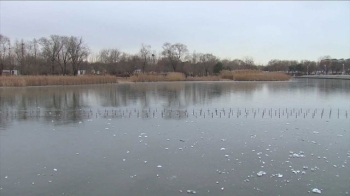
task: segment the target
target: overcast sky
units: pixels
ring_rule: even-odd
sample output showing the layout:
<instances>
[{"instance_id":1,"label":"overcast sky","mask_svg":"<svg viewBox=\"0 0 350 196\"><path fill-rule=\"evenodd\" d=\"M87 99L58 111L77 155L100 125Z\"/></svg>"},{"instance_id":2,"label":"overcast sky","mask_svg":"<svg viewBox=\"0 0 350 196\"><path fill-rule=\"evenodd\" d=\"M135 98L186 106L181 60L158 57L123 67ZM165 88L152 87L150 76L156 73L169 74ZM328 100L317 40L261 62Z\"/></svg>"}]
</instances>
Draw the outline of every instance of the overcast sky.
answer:
<instances>
[{"instance_id":1,"label":"overcast sky","mask_svg":"<svg viewBox=\"0 0 350 196\"><path fill-rule=\"evenodd\" d=\"M35 2L21 1L0 1L0 33L8 37L13 41L17 39L31 40L34 38L47 37L52 34L72 36L82 36L92 51L96 53L103 48L117 48L124 52L135 53L139 51L141 43L148 44L159 53L165 42L175 43L179 42L185 44L191 52L211 53L221 58L235 59L250 56L254 58L255 62L265 64L272 59L300 60L304 59L315 60L324 55L329 55L334 58L350 58L350 1L314 1L293 1L289 2L275 1L268 1L264 2L254 1L243 2L237 1L175 1L171 2L165 1L106 1L102 2L94 1L64 1L60 2L46 1Z\"/></svg>"}]
</instances>

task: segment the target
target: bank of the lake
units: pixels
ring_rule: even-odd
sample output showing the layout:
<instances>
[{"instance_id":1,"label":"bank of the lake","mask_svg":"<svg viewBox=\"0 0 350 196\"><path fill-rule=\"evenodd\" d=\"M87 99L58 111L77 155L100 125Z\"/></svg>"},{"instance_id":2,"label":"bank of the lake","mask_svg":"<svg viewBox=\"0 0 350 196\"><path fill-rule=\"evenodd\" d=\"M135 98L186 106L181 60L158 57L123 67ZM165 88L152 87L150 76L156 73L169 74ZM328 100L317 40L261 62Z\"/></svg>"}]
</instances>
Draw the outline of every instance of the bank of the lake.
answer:
<instances>
[{"instance_id":1,"label":"bank of the lake","mask_svg":"<svg viewBox=\"0 0 350 196\"><path fill-rule=\"evenodd\" d=\"M120 77L112 75L94 75L72 76L56 76L52 75L38 76L0 76L0 87L14 87L37 86L67 85L101 84L114 83L144 82L173 81L248 81L289 81L293 77L282 72L264 72L256 70L238 70L236 71L222 71L219 75L199 76L186 76L182 73L176 72L172 72L165 74L149 73L143 74L143 73L131 75L127 77ZM304 75L300 76L292 76L295 78L324 79L350 80L350 75Z\"/></svg>"},{"instance_id":2,"label":"bank of the lake","mask_svg":"<svg viewBox=\"0 0 350 196\"><path fill-rule=\"evenodd\" d=\"M130 77L118 77L111 75L94 75L72 76L6 76L0 77L0 87L15 87L38 86L65 85L75 85L94 84L98 84L134 82L149 82L172 81L225 81L229 80L236 81L286 81L290 80L291 76L281 72L265 72L257 70L237 70L235 71L223 71L219 74L215 75L201 76L192 77L194 76L186 76L185 74L178 72L172 72L164 74L154 73L143 73L131 75Z\"/></svg>"},{"instance_id":3,"label":"bank of the lake","mask_svg":"<svg viewBox=\"0 0 350 196\"><path fill-rule=\"evenodd\" d=\"M41 86L64 85L73 85L94 84L101 84L114 83L118 83L118 79L114 76L108 75L94 75L72 76L54 76L50 75L52 76L4 76L0 77L0 87L16 87L37 86Z\"/></svg>"},{"instance_id":4,"label":"bank of the lake","mask_svg":"<svg viewBox=\"0 0 350 196\"><path fill-rule=\"evenodd\" d=\"M319 79L333 79L346 80L350 80L350 75L304 75L302 76L295 76L295 78L304 78Z\"/></svg>"}]
</instances>

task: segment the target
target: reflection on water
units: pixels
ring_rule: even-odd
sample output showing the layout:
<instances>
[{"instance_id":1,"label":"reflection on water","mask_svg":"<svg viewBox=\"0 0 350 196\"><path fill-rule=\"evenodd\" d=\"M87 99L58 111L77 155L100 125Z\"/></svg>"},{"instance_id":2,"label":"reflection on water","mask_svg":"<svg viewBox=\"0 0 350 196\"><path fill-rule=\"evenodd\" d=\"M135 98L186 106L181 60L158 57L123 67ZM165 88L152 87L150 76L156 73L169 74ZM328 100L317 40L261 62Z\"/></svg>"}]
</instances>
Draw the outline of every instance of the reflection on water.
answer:
<instances>
[{"instance_id":1,"label":"reflection on water","mask_svg":"<svg viewBox=\"0 0 350 196\"><path fill-rule=\"evenodd\" d=\"M195 108L205 109L207 107L228 108L283 108L288 107L329 108L342 109L346 110L350 108L350 103L346 101L349 96L350 90L350 82L346 80L328 80L306 79L298 79L288 82L195 82L133 83L106 85L74 86L64 87L39 87L17 88L0 88L0 119L1 127L5 127L13 120L5 117L15 117L17 121L27 120L31 118L42 116L48 121L51 121L53 115L58 119L66 119L63 123L79 122L87 115L90 117L95 114L91 110L105 110L102 108L112 108L117 109L133 108L139 110L143 110L156 107L159 111L164 109L168 110L175 109L184 111L188 109ZM166 114L165 118L173 118ZM142 117L147 116L144 113Z\"/></svg>"}]
</instances>

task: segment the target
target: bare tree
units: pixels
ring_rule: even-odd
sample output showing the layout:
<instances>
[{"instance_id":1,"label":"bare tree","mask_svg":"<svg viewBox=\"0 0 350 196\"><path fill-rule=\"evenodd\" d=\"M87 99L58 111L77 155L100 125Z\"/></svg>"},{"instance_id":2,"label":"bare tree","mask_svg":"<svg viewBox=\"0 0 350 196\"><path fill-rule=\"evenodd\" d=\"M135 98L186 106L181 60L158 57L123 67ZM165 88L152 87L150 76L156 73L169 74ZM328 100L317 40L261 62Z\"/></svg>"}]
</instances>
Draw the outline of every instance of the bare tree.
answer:
<instances>
[{"instance_id":1,"label":"bare tree","mask_svg":"<svg viewBox=\"0 0 350 196\"><path fill-rule=\"evenodd\" d=\"M213 55L209 53L205 54L200 54L200 59L199 57L201 65L202 66L204 70L204 73L207 77L207 75L212 73L212 70L214 66L217 62L218 61L216 57L216 56Z\"/></svg>"},{"instance_id":2,"label":"bare tree","mask_svg":"<svg viewBox=\"0 0 350 196\"><path fill-rule=\"evenodd\" d=\"M120 50L115 48L116 49L102 49L99 54L99 61L103 63L109 64L113 64L117 63L122 53Z\"/></svg>"},{"instance_id":3,"label":"bare tree","mask_svg":"<svg viewBox=\"0 0 350 196\"><path fill-rule=\"evenodd\" d=\"M99 62L107 64L108 62L109 64L109 49L102 49L99 53L98 58Z\"/></svg>"},{"instance_id":4,"label":"bare tree","mask_svg":"<svg viewBox=\"0 0 350 196\"><path fill-rule=\"evenodd\" d=\"M69 38L68 49L69 59L70 59L72 67L73 73L73 75L77 76L81 63L85 60L87 60L87 58L90 52L90 50L87 45L86 46L82 38L72 36Z\"/></svg>"},{"instance_id":5,"label":"bare tree","mask_svg":"<svg viewBox=\"0 0 350 196\"><path fill-rule=\"evenodd\" d=\"M126 71L128 74L132 74L135 70L136 68L140 67L141 64L143 67L143 59L141 59L138 55L134 54L136 55L130 55L128 59L128 63L126 67Z\"/></svg>"},{"instance_id":6,"label":"bare tree","mask_svg":"<svg viewBox=\"0 0 350 196\"><path fill-rule=\"evenodd\" d=\"M88 61L90 63L94 63L99 62L99 55L95 53L90 52L92 53L89 54Z\"/></svg>"},{"instance_id":7,"label":"bare tree","mask_svg":"<svg viewBox=\"0 0 350 196\"><path fill-rule=\"evenodd\" d=\"M117 74L117 72L120 72L122 68L117 66L119 66L118 60L119 62L122 53L120 50L115 48L116 49L102 49L99 53L99 61L107 65L106 70L111 74Z\"/></svg>"},{"instance_id":8,"label":"bare tree","mask_svg":"<svg viewBox=\"0 0 350 196\"><path fill-rule=\"evenodd\" d=\"M68 73L67 67L69 60L70 56L69 55L69 51L70 43L69 45L70 38L66 36L62 36L61 39L62 48L61 49L57 56L57 61L61 68L61 72L64 76L65 75Z\"/></svg>"},{"instance_id":9,"label":"bare tree","mask_svg":"<svg viewBox=\"0 0 350 196\"><path fill-rule=\"evenodd\" d=\"M302 59L301 64L302 64L304 69L303 71L307 73L308 76L309 74L314 72L315 70L316 72L316 63L315 61L303 60Z\"/></svg>"},{"instance_id":10,"label":"bare tree","mask_svg":"<svg viewBox=\"0 0 350 196\"><path fill-rule=\"evenodd\" d=\"M50 39L48 39L44 37L40 38L39 41L42 46L42 53L51 64L51 73L54 74L55 74L55 62L57 61L58 57L59 54L63 46L62 44L61 37L61 36L56 35L52 35L51 34Z\"/></svg>"},{"instance_id":11,"label":"bare tree","mask_svg":"<svg viewBox=\"0 0 350 196\"><path fill-rule=\"evenodd\" d=\"M5 66L6 56L8 52L7 51L10 47L10 39L8 37L4 36L1 33L0 36L0 77L2 74L2 72Z\"/></svg>"},{"instance_id":12,"label":"bare tree","mask_svg":"<svg viewBox=\"0 0 350 196\"><path fill-rule=\"evenodd\" d=\"M246 57L243 57L242 61L244 62L244 69L252 69L254 66L254 61L253 57L248 56L244 56Z\"/></svg>"},{"instance_id":13,"label":"bare tree","mask_svg":"<svg viewBox=\"0 0 350 196\"><path fill-rule=\"evenodd\" d=\"M14 54L14 65L22 71L22 74L27 74L27 68L26 70L24 66L25 60L25 56L26 50L25 45L23 39L20 41L16 40L14 46L13 50Z\"/></svg>"},{"instance_id":14,"label":"bare tree","mask_svg":"<svg viewBox=\"0 0 350 196\"><path fill-rule=\"evenodd\" d=\"M141 67L143 74L145 71L145 69L147 65L149 65L152 59L151 47L150 45L146 45L142 44L141 46L140 53L140 57L142 60L142 67Z\"/></svg>"},{"instance_id":15,"label":"bare tree","mask_svg":"<svg viewBox=\"0 0 350 196\"><path fill-rule=\"evenodd\" d=\"M191 63L187 64L187 68L186 66L185 69L188 73L189 75L193 76L198 74L198 65L200 61L200 54L196 53L196 51L195 51L190 55L189 62Z\"/></svg>"},{"instance_id":16,"label":"bare tree","mask_svg":"<svg viewBox=\"0 0 350 196\"><path fill-rule=\"evenodd\" d=\"M174 44L172 45L169 43L165 43L164 42L162 55L167 58L167 59L171 66L174 72L175 71L179 63L182 62L187 55L188 54L188 50L186 45L179 43Z\"/></svg>"},{"instance_id":17,"label":"bare tree","mask_svg":"<svg viewBox=\"0 0 350 196\"><path fill-rule=\"evenodd\" d=\"M27 41L22 43L23 49L23 55L24 53L23 60L23 65L25 65L21 67L21 74L38 74L38 72L40 68L38 65L39 60L38 59L40 55L40 51L38 47L38 43L36 39L33 39L33 41Z\"/></svg>"},{"instance_id":18,"label":"bare tree","mask_svg":"<svg viewBox=\"0 0 350 196\"><path fill-rule=\"evenodd\" d=\"M326 55L319 57L318 61L318 65L319 69L324 71L325 74L327 74L329 69L329 66L331 62L330 63L331 57L332 56Z\"/></svg>"}]
</instances>

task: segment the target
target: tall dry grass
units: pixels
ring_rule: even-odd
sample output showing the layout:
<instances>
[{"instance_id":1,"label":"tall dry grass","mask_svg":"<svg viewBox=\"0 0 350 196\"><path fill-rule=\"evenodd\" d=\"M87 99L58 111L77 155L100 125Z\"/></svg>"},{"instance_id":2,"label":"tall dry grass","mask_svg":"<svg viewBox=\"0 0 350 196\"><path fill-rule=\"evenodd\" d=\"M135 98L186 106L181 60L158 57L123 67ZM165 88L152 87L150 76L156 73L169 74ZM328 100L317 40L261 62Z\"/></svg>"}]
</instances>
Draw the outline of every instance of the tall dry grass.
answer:
<instances>
[{"instance_id":1,"label":"tall dry grass","mask_svg":"<svg viewBox=\"0 0 350 196\"><path fill-rule=\"evenodd\" d=\"M225 70L220 73L220 74L223 79L227 79L237 81L284 81L288 80L292 77L291 76L281 72L265 72L257 70L241 70L229 71Z\"/></svg>"},{"instance_id":2,"label":"tall dry grass","mask_svg":"<svg viewBox=\"0 0 350 196\"><path fill-rule=\"evenodd\" d=\"M186 79L185 75L183 73L175 72L171 72L165 75L159 74L146 74L142 73L133 75L129 78L129 81L134 82L148 82L167 81L185 81Z\"/></svg>"},{"instance_id":3,"label":"tall dry grass","mask_svg":"<svg viewBox=\"0 0 350 196\"><path fill-rule=\"evenodd\" d=\"M103 76L86 75L82 76L1 76L0 79L0 87L15 87L36 86L59 85L72 85L93 84L100 84L113 83L117 83L117 78L114 76L109 75Z\"/></svg>"},{"instance_id":4,"label":"tall dry grass","mask_svg":"<svg viewBox=\"0 0 350 196\"><path fill-rule=\"evenodd\" d=\"M187 76L186 81L220 81L221 79L221 77L219 76L198 76L194 77L188 77Z\"/></svg>"}]
</instances>

